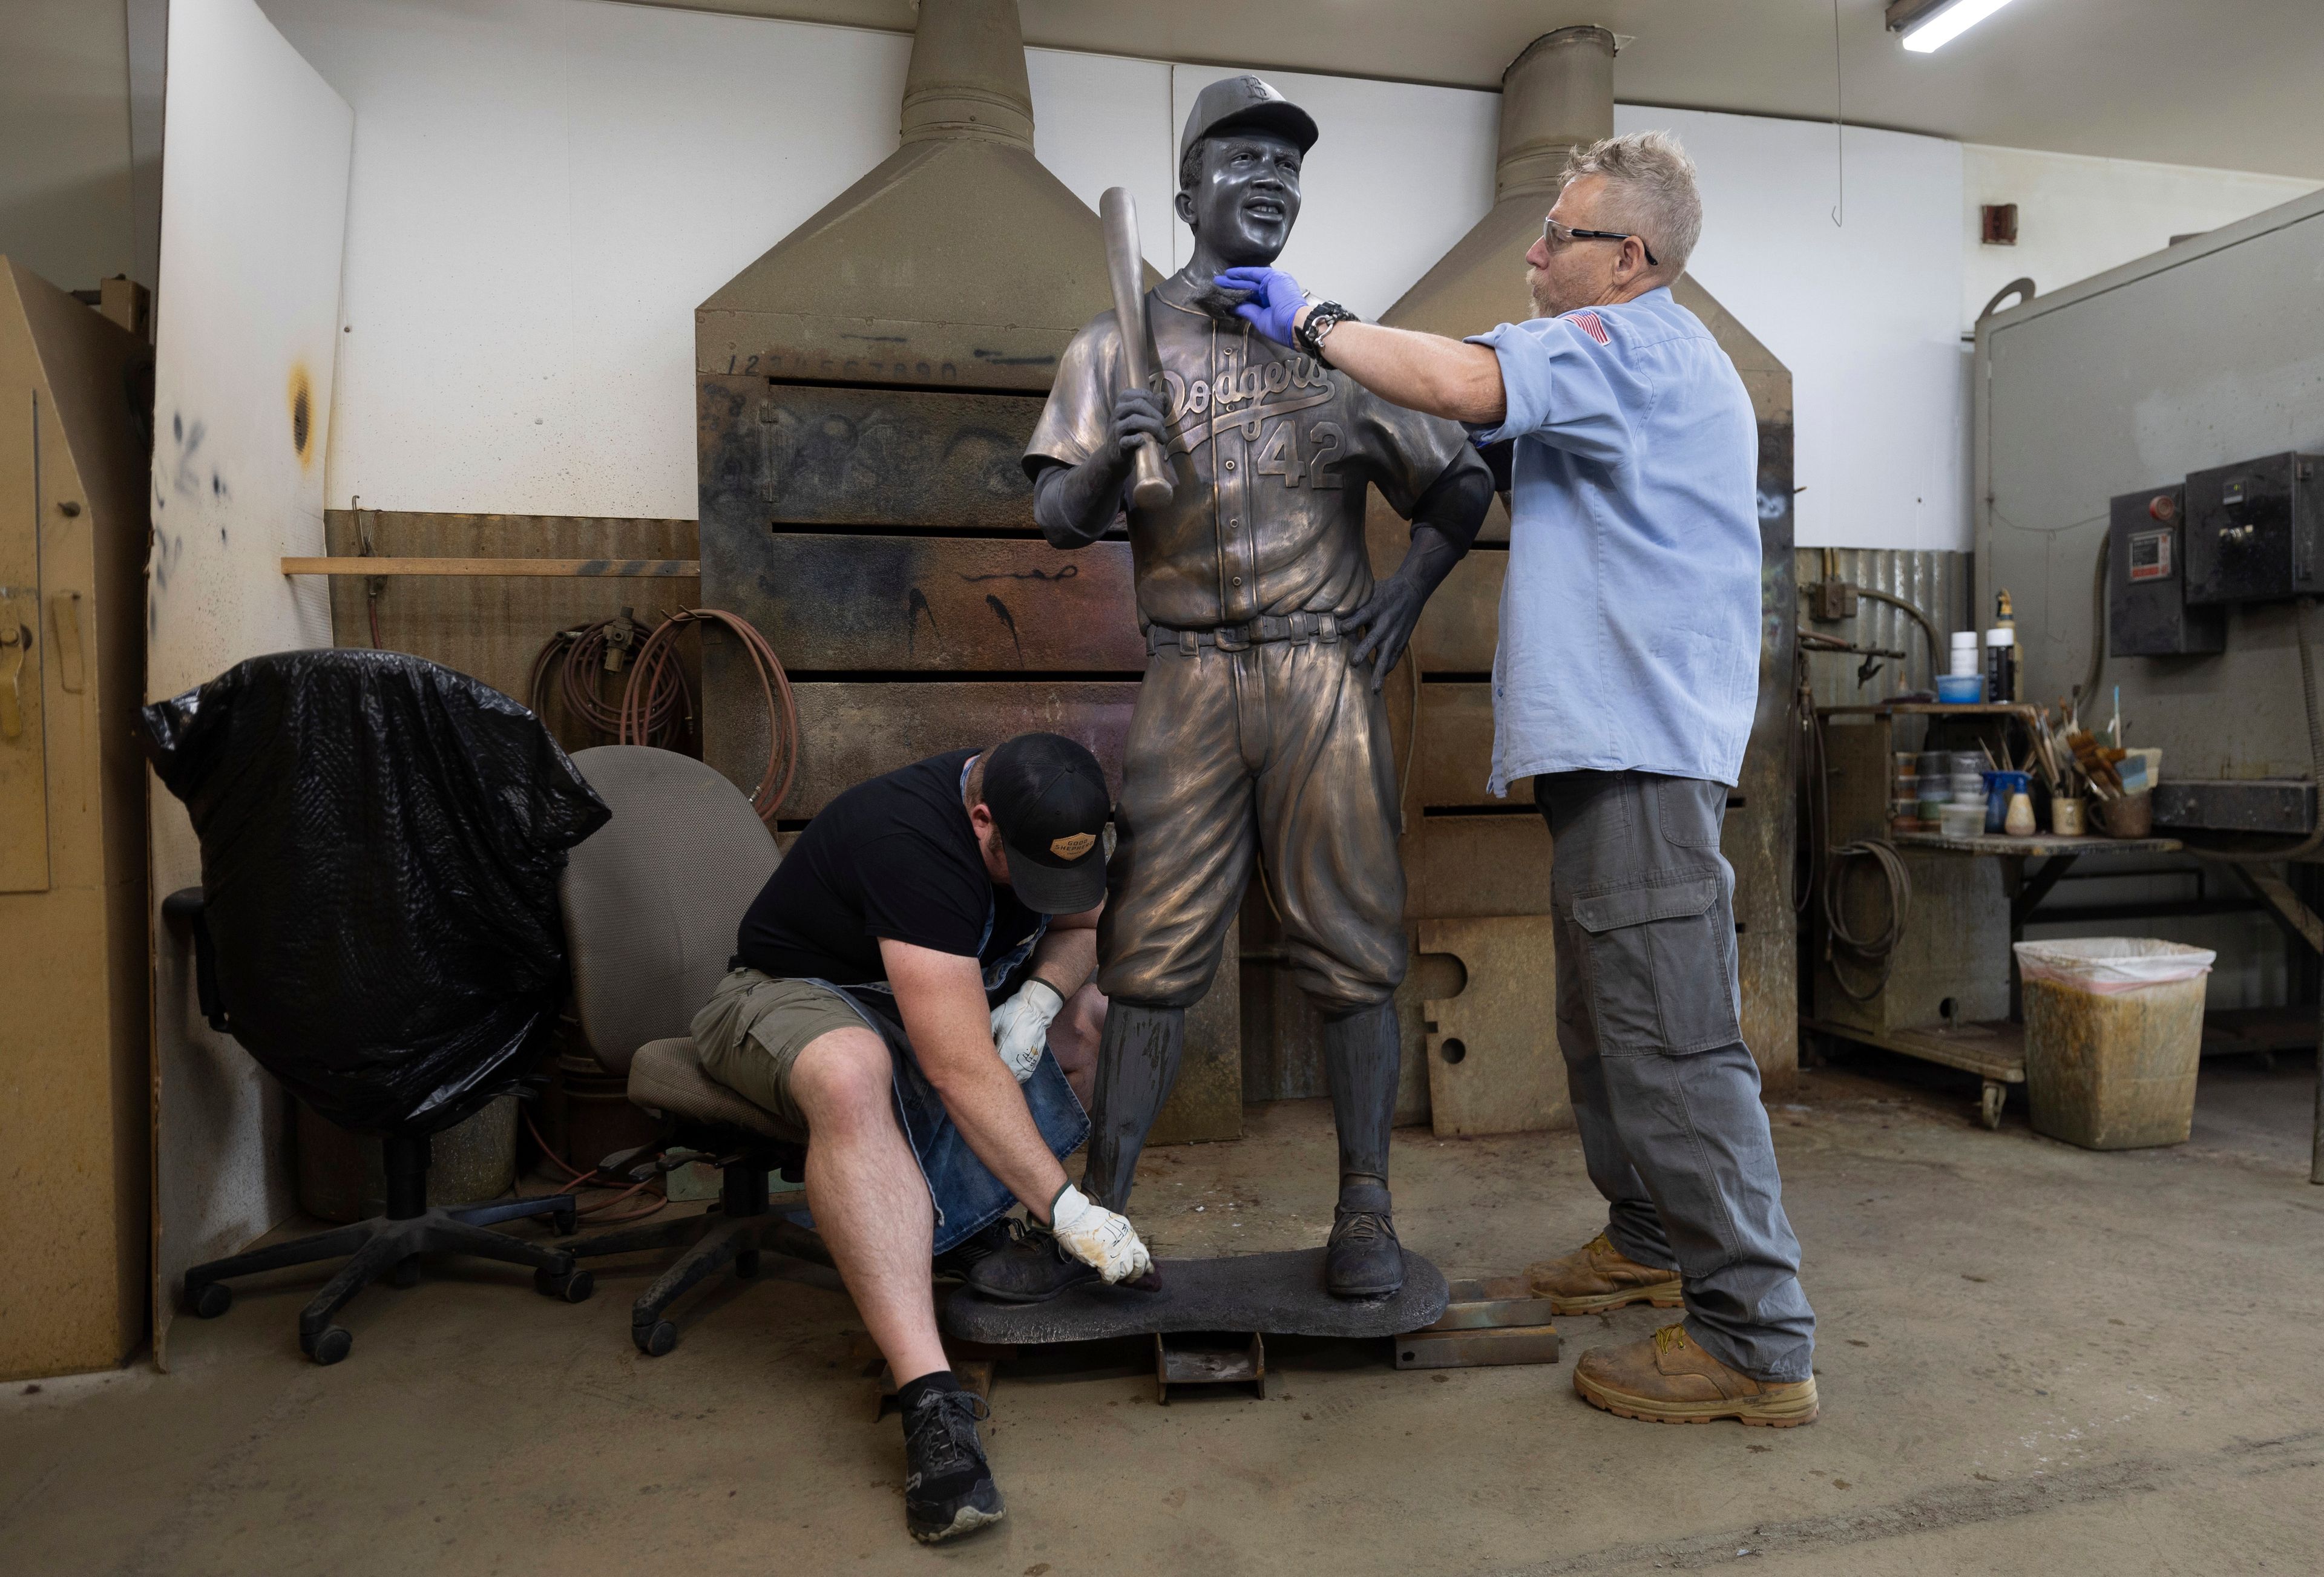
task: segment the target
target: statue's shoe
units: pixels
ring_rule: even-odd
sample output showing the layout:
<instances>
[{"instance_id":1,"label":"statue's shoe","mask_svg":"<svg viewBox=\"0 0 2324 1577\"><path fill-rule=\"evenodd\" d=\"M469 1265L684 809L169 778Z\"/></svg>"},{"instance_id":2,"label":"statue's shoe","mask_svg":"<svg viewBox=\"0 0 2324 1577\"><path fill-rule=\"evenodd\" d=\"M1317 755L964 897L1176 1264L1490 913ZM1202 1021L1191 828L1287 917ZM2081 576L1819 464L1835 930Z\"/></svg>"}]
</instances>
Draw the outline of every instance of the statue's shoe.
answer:
<instances>
[{"instance_id":1,"label":"statue's shoe","mask_svg":"<svg viewBox=\"0 0 2324 1577\"><path fill-rule=\"evenodd\" d=\"M1373 1298L1389 1296L1401 1289L1404 1279L1403 1258L1393 1223L1388 1192L1383 1187L1366 1186L1343 1190L1326 1249L1326 1286L1333 1296L1346 1298Z\"/></svg>"},{"instance_id":2,"label":"statue's shoe","mask_svg":"<svg viewBox=\"0 0 2324 1577\"><path fill-rule=\"evenodd\" d=\"M982 1297L1008 1303L1031 1304L1047 1301L1070 1288L1099 1279L1098 1270L1068 1255L1048 1228L1008 1220L1009 1241L968 1266L964 1278L969 1288Z\"/></svg>"}]
</instances>

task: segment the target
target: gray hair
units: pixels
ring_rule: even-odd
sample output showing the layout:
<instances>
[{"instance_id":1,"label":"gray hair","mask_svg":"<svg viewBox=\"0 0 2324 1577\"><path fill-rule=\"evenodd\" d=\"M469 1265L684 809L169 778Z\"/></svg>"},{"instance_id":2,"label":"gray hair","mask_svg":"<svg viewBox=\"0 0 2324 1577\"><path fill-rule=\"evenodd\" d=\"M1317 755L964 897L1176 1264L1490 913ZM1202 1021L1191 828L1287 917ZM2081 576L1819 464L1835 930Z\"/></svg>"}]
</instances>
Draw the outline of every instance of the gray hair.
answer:
<instances>
[{"instance_id":1,"label":"gray hair","mask_svg":"<svg viewBox=\"0 0 2324 1577\"><path fill-rule=\"evenodd\" d=\"M1618 226L1642 237L1657 259L1660 272L1674 276L1683 268L1699 238L1703 220L1694 164L1674 134L1662 131L1647 131L1609 138L1573 151L1563 172L1565 184L1585 176L1604 177L1608 210L1598 217L1601 226Z\"/></svg>"}]
</instances>

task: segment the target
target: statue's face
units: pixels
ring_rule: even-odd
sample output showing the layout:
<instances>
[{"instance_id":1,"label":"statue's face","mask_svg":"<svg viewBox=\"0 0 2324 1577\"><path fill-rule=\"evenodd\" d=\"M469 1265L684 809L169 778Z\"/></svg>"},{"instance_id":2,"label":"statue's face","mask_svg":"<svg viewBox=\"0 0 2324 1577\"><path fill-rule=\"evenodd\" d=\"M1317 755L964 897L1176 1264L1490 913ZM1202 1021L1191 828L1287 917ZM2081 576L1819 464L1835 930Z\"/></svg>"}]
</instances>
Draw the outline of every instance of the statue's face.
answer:
<instances>
[{"instance_id":1,"label":"statue's face","mask_svg":"<svg viewBox=\"0 0 2324 1577\"><path fill-rule=\"evenodd\" d=\"M1271 264L1287 242L1301 205L1301 152L1288 139L1265 132L1240 132L1207 140L1201 145L1199 175L1192 188L1181 191L1176 199L1178 216L1227 267Z\"/></svg>"}]
</instances>

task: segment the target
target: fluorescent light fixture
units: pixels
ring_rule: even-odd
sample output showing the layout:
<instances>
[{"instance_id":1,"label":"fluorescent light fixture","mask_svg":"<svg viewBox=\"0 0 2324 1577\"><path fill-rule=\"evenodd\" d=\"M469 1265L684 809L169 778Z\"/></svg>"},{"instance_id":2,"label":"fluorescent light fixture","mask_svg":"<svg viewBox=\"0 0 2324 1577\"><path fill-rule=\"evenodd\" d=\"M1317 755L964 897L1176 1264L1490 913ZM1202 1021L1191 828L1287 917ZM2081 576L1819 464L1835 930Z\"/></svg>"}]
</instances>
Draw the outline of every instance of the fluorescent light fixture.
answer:
<instances>
[{"instance_id":1,"label":"fluorescent light fixture","mask_svg":"<svg viewBox=\"0 0 2324 1577\"><path fill-rule=\"evenodd\" d=\"M2004 7L2010 0L1893 0L1886 13L1887 29L1903 33L1903 47L1910 52L1933 52Z\"/></svg>"}]
</instances>

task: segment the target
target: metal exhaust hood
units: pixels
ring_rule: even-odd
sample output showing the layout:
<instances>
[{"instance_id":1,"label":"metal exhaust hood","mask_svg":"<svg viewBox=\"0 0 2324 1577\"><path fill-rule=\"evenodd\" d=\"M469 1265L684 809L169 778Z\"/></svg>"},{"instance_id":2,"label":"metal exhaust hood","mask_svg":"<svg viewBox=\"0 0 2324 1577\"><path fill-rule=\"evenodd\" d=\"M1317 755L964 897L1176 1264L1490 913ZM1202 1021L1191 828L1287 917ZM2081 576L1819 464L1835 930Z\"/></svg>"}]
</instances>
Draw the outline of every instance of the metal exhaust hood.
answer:
<instances>
[{"instance_id":1,"label":"metal exhaust hood","mask_svg":"<svg viewBox=\"0 0 2324 1577\"><path fill-rule=\"evenodd\" d=\"M899 149L702 303L696 311L697 373L816 382L1047 391L1057 358L1074 330L1111 305L1098 217L1035 158L1028 83L1016 0L922 0L902 104Z\"/></svg>"},{"instance_id":2,"label":"metal exhaust hood","mask_svg":"<svg viewBox=\"0 0 2324 1577\"><path fill-rule=\"evenodd\" d=\"M1452 337L1472 333L1502 321L1518 321L1530 315L1521 260L1559 191L1563 163L1574 149L1613 134L1615 36L1601 26L1561 27L1534 41L1504 72L1495 206L1382 317L1385 323ZM1780 362L1688 275L1673 286L1675 298L1705 322L1742 374L1761 422L1790 419L1790 376Z\"/></svg>"}]
</instances>

